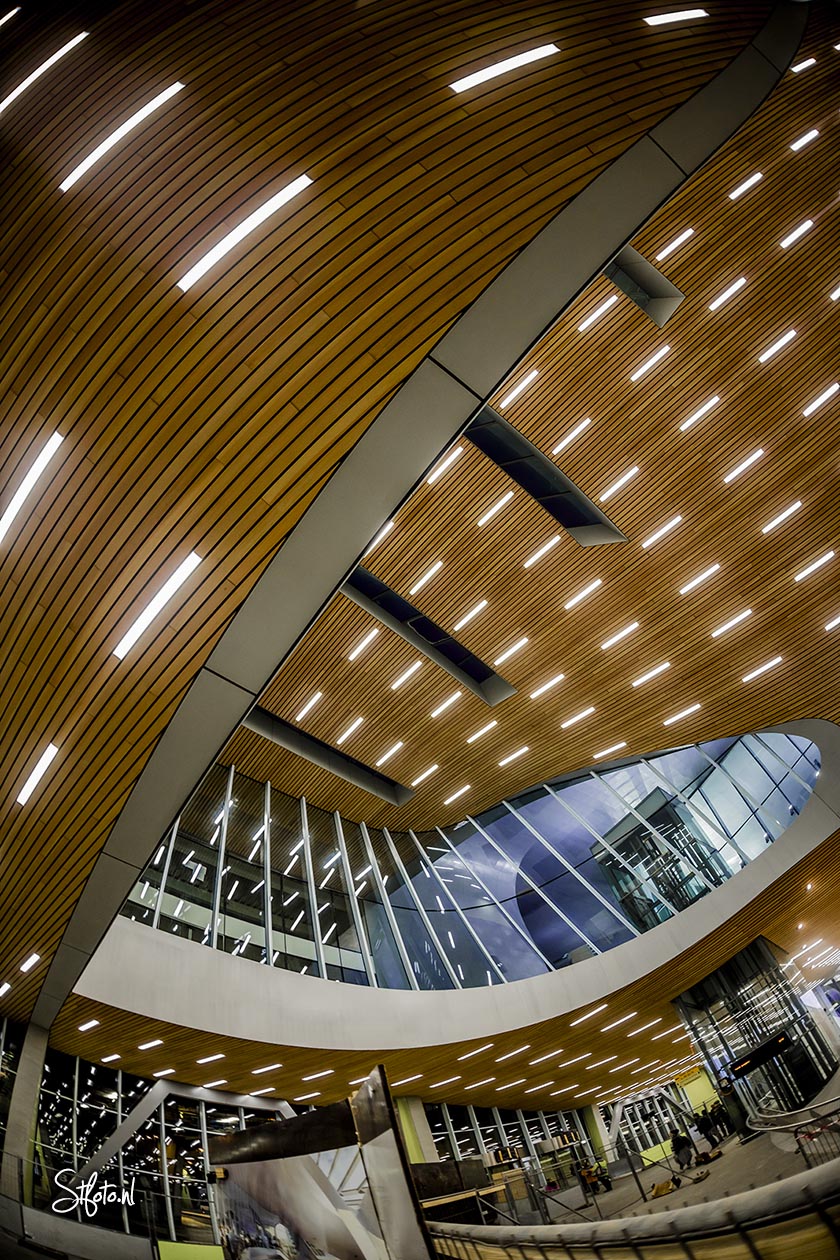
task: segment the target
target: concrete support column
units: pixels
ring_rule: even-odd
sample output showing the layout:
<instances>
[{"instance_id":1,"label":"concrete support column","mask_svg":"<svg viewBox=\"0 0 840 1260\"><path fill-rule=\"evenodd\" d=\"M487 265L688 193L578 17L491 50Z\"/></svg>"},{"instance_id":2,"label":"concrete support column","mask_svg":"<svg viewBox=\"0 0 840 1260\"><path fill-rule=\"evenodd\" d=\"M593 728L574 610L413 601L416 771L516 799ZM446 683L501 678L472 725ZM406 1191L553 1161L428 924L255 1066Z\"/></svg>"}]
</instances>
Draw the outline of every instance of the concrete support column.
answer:
<instances>
[{"instance_id":1,"label":"concrete support column","mask_svg":"<svg viewBox=\"0 0 840 1260\"><path fill-rule=\"evenodd\" d=\"M428 1121L422 1099L415 1097L399 1097L394 1100L400 1129L410 1163L439 1162L437 1150Z\"/></svg>"},{"instance_id":2,"label":"concrete support column","mask_svg":"<svg viewBox=\"0 0 840 1260\"><path fill-rule=\"evenodd\" d=\"M581 1114L588 1132L593 1151L596 1155L606 1159L615 1157L608 1131L605 1125L599 1108L595 1105L589 1105L582 1110Z\"/></svg>"},{"instance_id":3,"label":"concrete support column","mask_svg":"<svg viewBox=\"0 0 840 1260\"><path fill-rule=\"evenodd\" d=\"M31 1198L33 1146L37 1119L37 1109L49 1032L39 1025L30 1024L26 1033L10 1101L2 1163L0 1167L0 1193L14 1200L21 1200L21 1184L24 1188L23 1201ZM19 1173L22 1168L23 1174L22 1181Z\"/></svg>"}]
</instances>

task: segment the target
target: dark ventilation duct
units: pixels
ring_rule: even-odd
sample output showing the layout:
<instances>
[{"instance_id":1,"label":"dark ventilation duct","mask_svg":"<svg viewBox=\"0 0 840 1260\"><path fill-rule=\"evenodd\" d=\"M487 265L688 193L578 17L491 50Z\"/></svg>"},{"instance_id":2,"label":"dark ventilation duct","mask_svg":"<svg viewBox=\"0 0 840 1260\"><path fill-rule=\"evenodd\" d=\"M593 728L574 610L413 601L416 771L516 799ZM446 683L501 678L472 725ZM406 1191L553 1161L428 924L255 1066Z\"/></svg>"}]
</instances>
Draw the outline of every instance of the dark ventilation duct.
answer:
<instances>
[{"instance_id":1,"label":"dark ventilation duct","mask_svg":"<svg viewBox=\"0 0 840 1260\"><path fill-rule=\"evenodd\" d=\"M604 269L603 274L622 292L633 300L658 327L662 328L686 296L679 290L651 263L630 245L624 247Z\"/></svg>"}]
</instances>

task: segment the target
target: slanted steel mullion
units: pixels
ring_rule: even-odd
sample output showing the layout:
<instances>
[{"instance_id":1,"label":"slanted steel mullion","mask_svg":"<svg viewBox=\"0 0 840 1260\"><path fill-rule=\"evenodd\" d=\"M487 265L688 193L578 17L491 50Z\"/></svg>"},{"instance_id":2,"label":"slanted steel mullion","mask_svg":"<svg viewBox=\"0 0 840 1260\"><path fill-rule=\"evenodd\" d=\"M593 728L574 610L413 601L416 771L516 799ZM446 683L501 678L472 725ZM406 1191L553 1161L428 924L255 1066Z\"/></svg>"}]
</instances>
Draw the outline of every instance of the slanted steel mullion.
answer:
<instances>
[{"instance_id":1,"label":"slanted steel mullion","mask_svg":"<svg viewBox=\"0 0 840 1260\"><path fill-rule=\"evenodd\" d=\"M474 1106L468 1104L466 1108L469 1119L477 1145L480 1154L483 1156L487 1154L487 1150L475 1112Z\"/></svg>"},{"instance_id":2,"label":"slanted steel mullion","mask_svg":"<svg viewBox=\"0 0 840 1260\"><path fill-rule=\"evenodd\" d=\"M175 841L180 820L179 816L172 827L165 855L157 900L153 911L152 928L158 928L160 919L162 904L170 867Z\"/></svg>"},{"instance_id":3,"label":"slanted steel mullion","mask_svg":"<svg viewBox=\"0 0 840 1260\"><path fill-rule=\"evenodd\" d=\"M459 1162L461 1161L461 1156L459 1143L453 1127L447 1104L445 1102L441 1104L441 1111L444 1119L444 1123L450 1142L454 1159Z\"/></svg>"},{"instance_id":4,"label":"slanted steel mullion","mask_svg":"<svg viewBox=\"0 0 840 1260\"><path fill-rule=\"evenodd\" d=\"M209 1173L211 1169L208 1154L209 1143L206 1113L206 1103L200 1099L198 1105L202 1146L202 1155L214 1245L218 1247L221 1243L221 1239L215 1195L215 1186L209 1180Z\"/></svg>"},{"instance_id":5,"label":"slanted steel mullion","mask_svg":"<svg viewBox=\"0 0 840 1260\"><path fill-rule=\"evenodd\" d=\"M122 1111L123 1099L122 1070L117 1068L117 1095L116 1128L119 1128L123 1118ZM119 1182L121 1189L125 1187L123 1149L121 1145L117 1152L117 1163ZM126 1203L122 1201L121 1206L121 1214L125 1233L130 1235L130 1230Z\"/></svg>"},{"instance_id":6,"label":"slanted steel mullion","mask_svg":"<svg viewBox=\"0 0 840 1260\"><path fill-rule=\"evenodd\" d=\"M382 878L370 838L366 823L361 822L359 826L373 877L379 893L384 911L392 931L398 952L407 974L410 986L413 990L419 990L419 985L399 930Z\"/></svg>"},{"instance_id":7,"label":"slanted steel mullion","mask_svg":"<svg viewBox=\"0 0 840 1260\"><path fill-rule=\"evenodd\" d=\"M758 743L785 769L786 773L793 777L804 787L808 790L809 794L813 792L813 788L799 775L797 771L788 765L782 756L763 739L759 733L753 732L746 736L742 736L742 740L753 739ZM775 786L781 791L781 786L778 781ZM745 746L749 752L749 747L745 742ZM760 767L762 764L755 758ZM804 758L804 753L798 754ZM773 732L775 733L786 734L783 732ZM752 757L756 755L751 752ZM786 739L790 737L785 735Z\"/></svg>"},{"instance_id":8,"label":"slanted steel mullion","mask_svg":"<svg viewBox=\"0 0 840 1260\"><path fill-rule=\"evenodd\" d=\"M232 791L234 771L234 766L230 765L229 769L223 809L212 904L212 914L210 940L210 945L213 949L217 948L223 873L226 853L226 838L229 814L232 806ZM171 1215L171 1203L169 1209Z\"/></svg>"},{"instance_id":9,"label":"slanted steel mullion","mask_svg":"<svg viewBox=\"0 0 840 1260\"><path fill-rule=\"evenodd\" d=\"M550 1140L552 1136L545 1116L543 1111L539 1110L536 1114L543 1131L544 1135L547 1140Z\"/></svg>"},{"instance_id":10,"label":"slanted steel mullion","mask_svg":"<svg viewBox=\"0 0 840 1260\"><path fill-rule=\"evenodd\" d=\"M491 1109L493 1116L500 1138L500 1147L508 1147L510 1143L508 1138L497 1106L493 1106Z\"/></svg>"},{"instance_id":11,"label":"slanted steel mullion","mask_svg":"<svg viewBox=\"0 0 840 1260\"><path fill-rule=\"evenodd\" d=\"M159 1105L159 1148L162 1171L165 1203L168 1229L171 1241L176 1242L176 1236L166 1153L165 1118L165 1104L163 1100Z\"/></svg>"},{"instance_id":12,"label":"slanted steel mullion","mask_svg":"<svg viewBox=\"0 0 840 1260\"><path fill-rule=\"evenodd\" d=\"M675 784L661 773L649 762L642 757L641 761L659 781L671 790L693 815L702 820L720 837L723 842L731 847L743 861L748 861L739 848L716 823L706 816L704 812L695 806L682 790L678 789Z\"/></svg>"},{"instance_id":13,"label":"slanted steel mullion","mask_svg":"<svg viewBox=\"0 0 840 1260\"><path fill-rule=\"evenodd\" d=\"M437 950L439 957L456 988L462 988L463 985L447 956L417 893L409 877L387 828L383 828L383 833L393 860L403 879L404 883L433 944Z\"/></svg>"},{"instance_id":14,"label":"slanted steel mullion","mask_svg":"<svg viewBox=\"0 0 840 1260\"><path fill-rule=\"evenodd\" d=\"M523 1113L521 1109L516 1109L516 1114L523 1136L526 1147L532 1159L538 1162L538 1156Z\"/></svg>"},{"instance_id":15,"label":"slanted steel mullion","mask_svg":"<svg viewBox=\"0 0 840 1260\"><path fill-rule=\"evenodd\" d=\"M641 814L639 810L628 801L603 778L599 778L602 784L645 829L651 835L658 840L671 855L686 865L707 888L711 890L715 886L700 869L696 867L689 857L678 850L670 843L663 833ZM591 777L598 777L594 771L590 771Z\"/></svg>"},{"instance_id":16,"label":"slanted steel mullion","mask_svg":"<svg viewBox=\"0 0 840 1260\"><path fill-rule=\"evenodd\" d=\"M271 788L270 781L265 782L263 846L263 904L265 964L269 966L273 966L273 952L272 888L271 841Z\"/></svg>"},{"instance_id":17,"label":"slanted steel mullion","mask_svg":"<svg viewBox=\"0 0 840 1260\"><path fill-rule=\"evenodd\" d=\"M379 987L362 914L355 889L356 882L353 876L348 856L341 817L338 811L334 811L333 820L345 883L346 894L349 904L369 984L372 987Z\"/></svg>"},{"instance_id":18,"label":"slanted steel mullion","mask_svg":"<svg viewBox=\"0 0 840 1260\"><path fill-rule=\"evenodd\" d=\"M738 794L742 797L749 807L754 817L759 817L759 811L765 812L770 817L770 813L763 802L759 802L746 788L739 784L729 772L722 762L708 754L702 746L698 745L698 750L705 759L724 776ZM750 860L740 848L734 838L730 837L727 841L744 863ZM776 824L784 830L784 826L780 820L775 819ZM714 808L713 804L708 801L710 808ZM766 825L762 822L762 828Z\"/></svg>"},{"instance_id":19,"label":"slanted steel mullion","mask_svg":"<svg viewBox=\"0 0 840 1260\"><path fill-rule=\"evenodd\" d=\"M301 830L303 842L304 866L306 876L307 890L315 949L319 970L319 974L322 978L327 979L327 971L322 938L320 928L320 919L318 914L317 895L311 849L306 800L302 796L299 801Z\"/></svg>"}]
</instances>

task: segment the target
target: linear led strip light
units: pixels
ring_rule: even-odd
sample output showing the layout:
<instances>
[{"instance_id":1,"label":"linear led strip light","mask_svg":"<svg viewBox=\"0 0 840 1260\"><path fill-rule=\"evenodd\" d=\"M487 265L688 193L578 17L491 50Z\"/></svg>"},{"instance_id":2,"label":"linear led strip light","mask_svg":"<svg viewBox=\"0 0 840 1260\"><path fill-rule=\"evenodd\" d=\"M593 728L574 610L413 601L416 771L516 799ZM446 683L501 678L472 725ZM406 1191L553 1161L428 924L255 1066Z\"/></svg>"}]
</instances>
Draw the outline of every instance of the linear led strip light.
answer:
<instances>
[{"instance_id":1,"label":"linear led strip light","mask_svg":"<svg viewBox=\"0 0 840 1260\"><path fill-rule=\"evenodd\" d=\"M54 744L49 743L30 774L16 799L18 804L25 805L58 752L58 748Z\"/></svg>"},{"instance_id":2,"label":"linear led strip light","mask_svg":"<svg viewBox=\"0 0 840 1260\"><path fill-rule=\"evenodd\" d=\"M36 69L7 96L0 103L0 115L30 86L59 60L87 37L88 32L81 32L62 47Z\"/></svg>"},{"instance_id":3,"label":"linear led strip light","mask_svg":"<svg viewBox=\"0 0 840 1260\"><path fill-rule=\"evenodd\" d=\"M38 455L15 493L0 517L0 540L1 542L36 483L63 440L59 433L54 432L48 440Z\"/></svg>"},{"instance_id":4,"label":"linear led strip light","mask_svg":"<svg viewBox=\"0 0 840 1260\"><path fill-rule=\"evenodd\" d=\"M644 18L644 22L650 26L658 26L687 21L703 18L708 16L707 11L701 8L694 8L674 12L655 15Z\"/></svg>"},{"instance_id":5,"label":"linear led strip light","mask_svg":"<svg viewBox=\"0 0 840 1260\"><path fill-rule=\"evenodd\" d=\"M281 189L243 220L204 255L177 283L178 287L185 292L212 267L224 257L239 243L249 235L268 218L312 183L311 178L305 173Z\"/></svg>"},{"instance_id":6,"label":"linear led strip light","mask_svg":"<svg viewBox=\"0 0 840 1260\"><path fill-rule=\"evenodd\" d=\"M20 6L17 6L0 18L0 28L20 11Z\"/></svg>"},{"instance_id":7,"label":"linear led strip light","mask_svg":"<svg viewBox=\"0 0 840 1260\"><path fill-rule=\"evenodd\" d=\"M123 123L94 149L78 166L73 169L60 185L61 191L67 191L102 157L154 112L184 88L184 83L175 82L144 105Z\"/></svg>"},{"instance_id":8,"label":"linear led strip light","mask_svg":"<svg viewBox=\"0 0 840 1260\"><path fill-rule=\"evenodd\" d=\"M113 652L119 659L123 659L133 645L168 603L199 564L201 559L196 553L191 552L153 598L130 627Z\"/></svg>"},{"instance_id":9,"label":"linear led strip light","mask_svg":"<svg viewBox=\"0 0 840 1260\"><path fill-rule=\"evenodd\" d=\"M549 43L520 54L505 59L459 80L449 85L454 92L460 93L480 84L507 73L555 54L560 51L559 47L553 43Z\"/></svg>"}]
</instances>

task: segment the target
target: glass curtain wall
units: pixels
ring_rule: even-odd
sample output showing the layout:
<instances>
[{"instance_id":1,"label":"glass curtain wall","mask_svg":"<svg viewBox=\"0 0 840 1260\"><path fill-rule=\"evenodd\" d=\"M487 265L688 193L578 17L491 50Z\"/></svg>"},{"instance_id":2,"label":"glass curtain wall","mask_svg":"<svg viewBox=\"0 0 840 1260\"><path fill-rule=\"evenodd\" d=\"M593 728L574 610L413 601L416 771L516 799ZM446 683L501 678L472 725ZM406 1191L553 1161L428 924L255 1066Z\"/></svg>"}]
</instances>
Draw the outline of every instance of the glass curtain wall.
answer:
<instances>
[{"instance_id":1,"label":"glass curtain wall","mask_svg":"<svg viewBox=\"0 0 840 1260\"><path fill-rule=\"evenodd\" d=\"M778 840L805 806L821 767L818 748L804 738L763 732L693 746L544 784L450 827L422 833L375 828L337 816L223 766L214 766L154 855L123 908L123 914L145 924L257 962L348 983L403 989L442 989L506 983L564 967L641 935L708 894Z\"/></svg>"}]
</instances>

